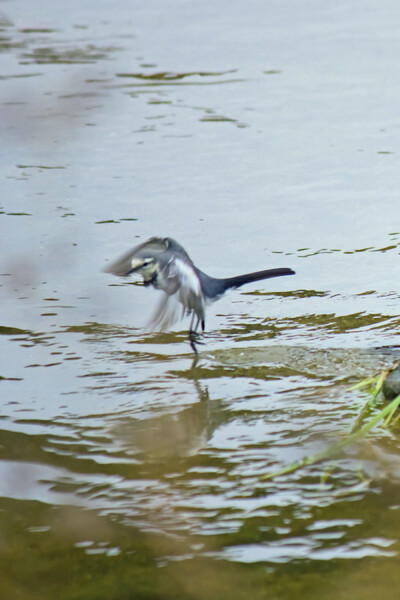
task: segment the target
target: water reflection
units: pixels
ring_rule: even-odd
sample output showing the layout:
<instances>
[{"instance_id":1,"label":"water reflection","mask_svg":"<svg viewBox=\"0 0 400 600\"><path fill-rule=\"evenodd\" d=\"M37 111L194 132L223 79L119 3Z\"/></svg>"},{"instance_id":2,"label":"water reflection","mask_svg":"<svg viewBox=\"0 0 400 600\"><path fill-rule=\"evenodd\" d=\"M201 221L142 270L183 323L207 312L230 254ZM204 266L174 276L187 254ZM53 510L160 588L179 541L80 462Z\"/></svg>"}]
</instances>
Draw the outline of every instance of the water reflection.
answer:
<instances>
[{"instance_id":1,"label":"water reflection","mask_svg":"<svg viewBox=\"0 0 400 600\"><path fill-rule=\"evenodd\" d=\"M168 83L172 81L174 82L190 78L195 81L192 82L195 83L196 79L200 82L202 78L205 78L222 77L229 74L236 73L236 69L232 70L219 72L200 72L178 73L167 72L147 73L117 73L116 76L123 78L132 78L152 82L164 82ZM206 81L205 83L210 83Z\"/></svg>"},{"instance_id":2,"label":"water reflection","mask_svg":"<svg viewBox=\"0 0 400 600\"><path fill-rule=\"evenodd\" d=\"M103 47L96 46L92 44L79 48L64 49L52 47L37 47L29 52L25 52L21 54L22 64L29 64L33 63L42 65L43 64L92 64L96 63L100 60L108 59L110 54L121 48L111 46Z\"/></svg>"},{"instance_id":3,"label":"water reflection","mask_svg":"<svg viewBox=\"0 0 400 600\"><path fill-rule=\"evenodd\" d=\"M195 385L199 398L193 405L173 413L162 414L144 419L125 418L121 423L117 423L110 433L114 437L118 439L127 454L133 456L138 453L145 455L146 459L152 461L156 460L168 462L172 458L193 456L206 447L207 443L218 423L213 423L213 415L216 411L215 406L211 406L207 388L203 390L196 380Z\"/></svg>"},{"instance_id":4,"label":"water reflection","mask_svg":"<svg viewBox=\"0 0 400 600\"><path fill-rule=\"evenodd\" d=\"M255 560L258 545L260 560L272 562L290 560L310 554L315 558L342 556L391 555L392 538L378 537L349 544L348 524L336 528L338 533L332 536L330 518L323 527L324 512L356 501L362 505L371 494L369 485L359 481L359 460L365 460L365 474L376 478L382 460L362 449L352 448L346 456L336 461L326 483L320 483L326 467L321 464L272 482L262 481L262 475L320 450L349 430L359 410L353 392L346 391L349 383L393 361L390 353L352 349L323 349L281 345L220 350L194 361L186 357L170 357L166 360L156 354L116 350L114 346L133 339L134 331L94 323L66 328L61 336L73 336L64 352L69 359L75 335L81 338L79 355L86 363L77 405L59 406L57 419L44 419L38 402L24 415L10 407L12 417L0 432L2 461L14 478L4 477L1 492L6 496L60 504L74 504L118 515L120 520L147 530L201 538L201 549L189 555L219 556L244 562ZM54 336L17 332L16 341L33 349L54 347ZM46 382L50 393L58 376L53 370ZM317 534L311 526L317 515L321 522ZM25 471L30 473L22 487L18 479ZM397 442L384 453L397 453ZM307 526L299 531L299 515ZM376 444L384 449L385 443L378 436ZM71 373L78 374L73 362Z\"/></svg>"}]
</instances>

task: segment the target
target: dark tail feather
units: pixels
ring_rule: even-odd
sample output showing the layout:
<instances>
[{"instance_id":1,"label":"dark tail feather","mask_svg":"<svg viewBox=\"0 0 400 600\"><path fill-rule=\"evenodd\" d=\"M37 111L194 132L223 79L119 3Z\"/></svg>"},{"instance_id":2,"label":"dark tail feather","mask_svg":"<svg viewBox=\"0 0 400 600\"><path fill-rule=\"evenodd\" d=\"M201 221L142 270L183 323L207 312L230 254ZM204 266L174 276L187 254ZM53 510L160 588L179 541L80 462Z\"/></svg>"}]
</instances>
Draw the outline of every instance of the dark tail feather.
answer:
<instances>
[{"instance_id":1,"label":"dark tail feather","mask_svg":"<svg viewBox=\"0 0 400 600\"><path fill-rule=\"evenodd\" d=\"M227 290L231 288L237 288L247 283L281 276L292 275L296 273L293 270L288 268L276 268L250 273L221 280L224 286L224 290Z\"/></svg>"},{"instance_id":2,"label":"dark tail feather","mask_svg":"<svg viewBox=\"0 0 400 600\"><path fill-rule=\"evenodd\" d=\"M294 270L287 268L274 268L233 277L220 279L211 277L196 269L200 279L203 292L207 298L212 300L217 298L230 288L237 288L247 283L270 278L295 274Z\"/></svg>"}]
</instances>

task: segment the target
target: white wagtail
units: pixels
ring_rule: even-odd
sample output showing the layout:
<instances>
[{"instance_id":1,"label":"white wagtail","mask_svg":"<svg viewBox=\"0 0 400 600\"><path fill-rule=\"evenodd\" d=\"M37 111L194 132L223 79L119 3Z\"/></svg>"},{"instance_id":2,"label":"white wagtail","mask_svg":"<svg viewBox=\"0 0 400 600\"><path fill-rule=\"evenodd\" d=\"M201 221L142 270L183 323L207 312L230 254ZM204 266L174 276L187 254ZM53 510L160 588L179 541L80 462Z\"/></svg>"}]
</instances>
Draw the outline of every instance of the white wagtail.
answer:
<instances>
[{"instance_id":1,"label":"white wagtail","mask_svg":"<svg viewBox=\"0 0 400 600\"><path fill-rule=\"evenodd\" d=\"M198 326L204 331L205 327L205 309L206 305L217 300L230 288L237 288L247 283L270 278L295 274L290 268L277 268L259 271L228 278L214 278L202 272L196 267L183 247L173 239L169 238L152 237L145 242L136 246L103 270L118 276L127 276L133 273L142 275L145 286L153 285L154 288L162 290L164 294L150 325L163 330L185 316L192 316L189 332L189 338L192 349L197 354L196 343L203 343L198 340Z\"/></svg>"}]
</instances>

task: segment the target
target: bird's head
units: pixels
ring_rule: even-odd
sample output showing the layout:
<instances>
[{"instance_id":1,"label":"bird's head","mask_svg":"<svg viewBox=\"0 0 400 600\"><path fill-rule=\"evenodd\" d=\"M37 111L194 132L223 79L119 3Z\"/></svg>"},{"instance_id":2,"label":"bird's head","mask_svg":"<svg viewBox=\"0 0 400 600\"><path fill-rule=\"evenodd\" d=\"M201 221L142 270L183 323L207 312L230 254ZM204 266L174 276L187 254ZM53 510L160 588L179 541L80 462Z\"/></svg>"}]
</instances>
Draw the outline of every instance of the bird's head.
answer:
<instances>
[{"instance_id":1,"label":"bird's head","mask_svg":"<svg viewBox=\"0 0 400 600\"><path fill-rule=\"evenodd\" d=\"M142 275L145 283L149 283L153 281L155 276L159 269L159 265L157 260L153 257L149 256L144 256L142 257L136 256L131 259L131 267L125 275L129 275L133 273L137 273Z\"/></svg>"},{"instance_id":2,"label":"bird's head","mask_svg":"<svg viewBox=\"0 0 400 600\"><path fill-rule=\"evenodd\" d=\"M156 279L161 267L166 264L170 257L169 250L170 244L174 242L168 238L154 237L135 247L107 266L104 271L111 273L118 276L127 276L133 273L137 273L143 276L145 284L155 283Z\"/></svg>"}]
</instances>

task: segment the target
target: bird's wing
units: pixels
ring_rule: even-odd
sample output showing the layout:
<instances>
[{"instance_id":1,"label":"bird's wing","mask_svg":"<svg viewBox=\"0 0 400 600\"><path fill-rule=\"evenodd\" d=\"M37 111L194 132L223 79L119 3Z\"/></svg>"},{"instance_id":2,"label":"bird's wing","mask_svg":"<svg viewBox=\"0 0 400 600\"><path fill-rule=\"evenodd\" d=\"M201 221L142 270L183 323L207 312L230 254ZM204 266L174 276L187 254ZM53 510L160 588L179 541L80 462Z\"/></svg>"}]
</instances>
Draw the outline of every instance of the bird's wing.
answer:
<instances>
[{"instance_id":1,"label":"bird's wing","mask_svg":"<svg viewBox=\"0 0 400 600\"><path fill-rule=\"evenodd\" d=\"M161 270L162 281L162 285L161 289L165 292L153 317L150 323L151 327L163 330L167 329L185 316L195 312L200 319L204 321L204 302L199 279L196 273L190 264L179 258L173 256Z\"/></svg>"},{"instance_id":2,"label":"bird's wing","mask_svg":"<svg viewBox=\"0 0 400 600\"><path fill-rule=\"evenodd\" d=\"M168 245L166 239L158 237L152 237L145 242L136 246L105 267L103 271L119 276L125 276L131 272L132 266L132 260L139 255L143 257L147 255L151 257L155 257L167 250Z\"/></svg>"},{"instance_id":3,"label":"bird's wing","mask_svg":"<svg viewBox=\"0 0 400 600\"><path fill-rule=\"evenodd\" d=\"M178 301L176 294L172 295L163 294L162 297L154 314L147 326L147 329L152 329L164 331L183 318L185 314L185 309Z\"/></svg>"}]
</instances>

